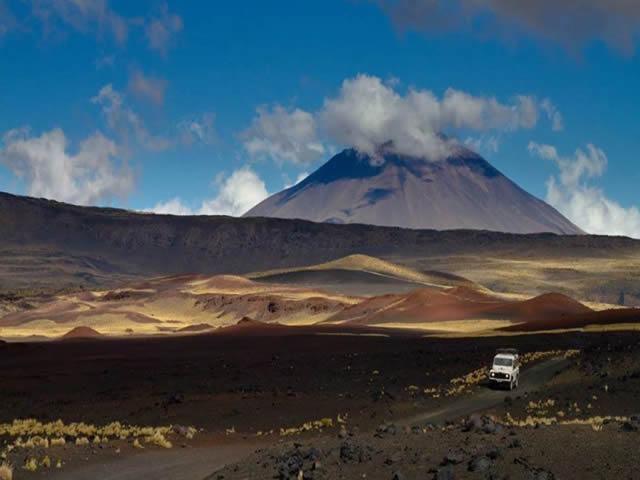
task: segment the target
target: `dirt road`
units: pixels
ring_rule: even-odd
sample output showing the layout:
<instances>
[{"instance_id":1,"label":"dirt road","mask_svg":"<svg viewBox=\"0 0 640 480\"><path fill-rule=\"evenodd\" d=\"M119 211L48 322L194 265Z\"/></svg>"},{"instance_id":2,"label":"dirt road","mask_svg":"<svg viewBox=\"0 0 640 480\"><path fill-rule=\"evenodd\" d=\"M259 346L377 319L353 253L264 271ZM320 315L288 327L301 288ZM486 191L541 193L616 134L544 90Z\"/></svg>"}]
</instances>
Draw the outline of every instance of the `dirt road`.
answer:
<instances>
[{"instance_id":1,"label":"dirt road","mask_svg":"<svg viewBox=\"0 0 640 480\"><path fill-rule=\"evenodd\" d=\"M563 369L569 364L565 358L554 358L529 368L523 368L522 375L518 389L512 392L503 390L494 390L487 388L483 391L468 397L460 399L441 409L424 413L398 422L401 425L409 425L428 422L436 424L441 424L448 420L453 420L472 413L488 409L502 403L507 396L519 395L537 390L550 381L557 372Z\"/></svg>"},{"instance_id":2,"label":"dirt road","mask_svg":"<svg viewBox=\"0 0 640 480\"><path fill-rule=\"evenodd\" d=\"M200 480L229 464L239 462L254 451L259 446L249 442L230 445L201 447L144 453L79 467L75 469L60 472L52 476L52 480L143 480L147 479L160 480ZM501 391L487 389L474 395L456 400L446 407L397 422L402 425L431 422L439 423L493 407L503 402L506 396L515 394L515 392ZM567 360L560 358L554 358L523 371L522 379L517 394L534 391L545 385L554 375L568 364Z\"/></svg>"},{"instance_id":3,"label":"dirt road","mask_svg":"<svg viewBox=\"0 0 640 480\"><path fill-rule=\"evenodd\" d=\"M258 447L254 444L248 442L229 445L158 451L138 454L83 466L70 470L64 470L50 477L53 480L142 480L146 479L161 480L199 480L231 463L237 462L251 453Z\"/></svg>"}]
</instances>

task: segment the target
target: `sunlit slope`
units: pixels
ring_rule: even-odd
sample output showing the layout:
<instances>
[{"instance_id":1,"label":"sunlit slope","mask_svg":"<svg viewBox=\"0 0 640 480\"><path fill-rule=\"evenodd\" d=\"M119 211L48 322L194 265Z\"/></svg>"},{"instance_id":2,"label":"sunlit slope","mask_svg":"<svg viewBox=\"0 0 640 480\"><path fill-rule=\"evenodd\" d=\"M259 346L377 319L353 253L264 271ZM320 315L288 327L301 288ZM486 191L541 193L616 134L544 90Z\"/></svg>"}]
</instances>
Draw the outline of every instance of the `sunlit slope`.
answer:
<instances>
[{"instance_id":1,"label":"sunlit slope","mask_svg":"<svg viewBox=\"0 0 640 480\"><path fill-rule=\"evenodd\" d=\"M441 272L435 272L425 273L378 258L360 254L354 254L335 260L315 265L277 269L247 274L247 278L256 279L264 279L277 276L281 278L285 275L299 272L348 271L363 272L388 278L400 280L419 285L441 288L464 285L473 287L474 283L462 277Z\"/></svg>"},{"instance_id":2,"label":"sunlit slope","mask_svg":"<svg viewBox=\"0 0 640 480\"><path fill-rule=\"evenodd\" d=\"M241 277L227 276L182 275L158 278L130 285L116 290L84 292L57 296L36 308L0 316L0 337L16 337L34 335L44 335L50 337L60 337L75 328L90 328L102 334L119 335L136 335L165 334L198 331L231 325L246 317L263 322L277 322L287 324L312 324L323 320L339 311L344 307L360 300L316 290L285 286L263 285Z\"/></svg>"}]
</instances>

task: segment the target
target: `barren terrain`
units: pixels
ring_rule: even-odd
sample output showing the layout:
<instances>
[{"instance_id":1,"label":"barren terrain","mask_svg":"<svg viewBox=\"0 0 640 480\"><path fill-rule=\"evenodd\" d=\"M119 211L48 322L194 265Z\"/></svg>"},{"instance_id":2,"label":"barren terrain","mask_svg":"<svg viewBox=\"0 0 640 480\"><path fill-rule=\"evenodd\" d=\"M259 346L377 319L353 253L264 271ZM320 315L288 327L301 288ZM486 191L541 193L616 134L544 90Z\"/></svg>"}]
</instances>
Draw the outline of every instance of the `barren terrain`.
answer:
<instances>
[{"instance_id":1,"label":"barren terrain","mask_svg":"<svg viewBox=\"0 0 640 480\"><path fill-rule=\"evenodd\" d=\"M634 478L638 463L634 454L640 428L636 398L640 395L640 316L637 271L640 266L640 243L630 239L592 236L514 235L473 231L416 231L358 225L332 225L290 220L145 215L118 210L85 208L2 194L0 198L0 366L0 478L85 479L189 479L476 478ZM497 347L518 347L524 361L521 386L516 392L494 391L486 385L488 367Z\"/></svg>"},{"instance_id":2,"label":"barren terrain","mask_svg":"<svg viewBox=\"0 0 640 480\"><path fill-rule=\"evenodd\" d=\"M369 256L353 255L335 261L312 266L251 273L245 277L226 275L182 275L154 278L129 284L116 289L66 292L59 294L4 297L4 314L0 314L0 338L30 340L104 335L123 336L186 334L233 326L242 320L268 324L289 325L338 324L421 330L427 333L471 335L593 328L624 330L639 328L640 310L605 304L583 303L560 293L548 293L530 298L521 294L506 294L494 291L461 276L438 271L422 272Z\"/></svg>"},{"instance_id":3,"label":"barren terrain","mask_svg":"<svg viewBox=\"0 0 640 480\"><path fill-rule=\"evenodd\" d=\"M0 290L4 294L47 294L65 289L119 288L126 284L156 276L187 274L238 274L321 264L353 254L364 254L390 261L426 275L435 272L458 275L497 292L531 297L550 292L558 292L581 301L640 306L640 291L635 280L640 261L640 242L629 238L582 235L529 234L521 235L469 230L434 231L355 225L321 224L298 220L216 217L185 217L145 214L121 210L81 207L50 201L0 193ZM370 293L384 293L379 289Z\"/></svg>"},{"instance_id":4,"label":"barren terrain","mask_svg":"<svg viewBox=\"0 0 640 480\"><path fill-rule=\"evenodd\" d=\"M629 453L638 442L633 419L640 390L639 336L635 333L566 333L509 337L509 344L525 353L522 390L512 393L487 391L484 372L497 347L505 345L501 337L442 339L396 330L381 336L377 330L341 330L337 327L275 327L279 332L249 325L229 331L178 337L0 344L1 378L2 383L0 421L11 424L16 419L35 418L42 422L80 422L100 428L113 423L160 429L173 447L169 449L145 441L152 431L130 429L125 439L89 435L88 445L78 444L72 432L63 433L67 446L16 446L17 437L0 433L0 448L15 467L16 478L48 477L61 459L60 478L110 464L113 478L127 478L127 470L138 464L141 478L196 478L183 469L180 477L168 475L185 459L211 466L219 448L229 456L215 465L237 462L210 478L297 478L300 469L311 478L392 478L396 472L410 478L436 476L439 468L450 464L457 478L476 478L478 474L468 470L476 457L488 456L491 461L478 471L525 479L533 471L551 471L559 478L573 478L567 462L562 462L552 446L580 435L581 446L563 448L562 454L575 462L570 467L584 478L599 478L612 472L629 479L637 463ZM470 430L457 420L478 409L493 415L490 428L485 420ZM157 473L145 477L146 455L161 457L166 452L166 464L159 460ZM535 370L554 358L568 357L567 363L540 370L550 377L539 383ZM178 425L193 426L197 432L191 440L181 435ZM38 466L33 473L21 467L33 458ZM580 452L594 452L589 463L579 461ZM598 453L607 443L615 447L606 457ZM293 461L290 476L281 476L281 468ZM33 438L28 429L21 436L23 445ZM494 446L501 451L495 459L489 453ZM41 465L46 455L51 459L52 467ZM135 448L136 438L144 449ZM139 464L127 459L140 457Z\"/></svg>"}]
</instances>

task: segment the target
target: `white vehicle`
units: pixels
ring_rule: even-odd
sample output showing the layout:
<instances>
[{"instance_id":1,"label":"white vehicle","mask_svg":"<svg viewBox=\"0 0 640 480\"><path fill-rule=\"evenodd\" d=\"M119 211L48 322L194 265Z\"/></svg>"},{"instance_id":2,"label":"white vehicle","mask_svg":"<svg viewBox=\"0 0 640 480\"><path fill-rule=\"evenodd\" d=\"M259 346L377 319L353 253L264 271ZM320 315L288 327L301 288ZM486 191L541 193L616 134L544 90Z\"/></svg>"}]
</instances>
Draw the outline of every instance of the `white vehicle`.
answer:
<instances>
[{"instance_id":1,"label":"white vehicle","mask_svg":"<svg viewBox=\"0 0 640 480\"><path fill-rule=\"evenodd\" d=\"M513 349L499 349L494 358L492 367L489 373L489 378L491 386L507 386L510 391L518 387L520 372L520 358L517 350Z\"/></svg>"}]
</instances>

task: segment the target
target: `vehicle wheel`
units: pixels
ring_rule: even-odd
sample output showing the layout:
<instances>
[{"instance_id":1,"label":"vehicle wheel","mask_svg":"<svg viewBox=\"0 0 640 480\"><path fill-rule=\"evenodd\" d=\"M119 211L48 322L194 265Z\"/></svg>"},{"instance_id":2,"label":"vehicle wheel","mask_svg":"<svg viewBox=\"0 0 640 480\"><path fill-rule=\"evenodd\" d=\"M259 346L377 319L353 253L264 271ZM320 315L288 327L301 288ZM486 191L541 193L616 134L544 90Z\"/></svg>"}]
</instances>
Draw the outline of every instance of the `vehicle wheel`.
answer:
<instances>
[{"instance_id":1,"label":"vehicle wheel","mask_svg":"<svg viewBox=\"0 0 640 480\"><path fill-rule=\"evenodd\" d=\"M514 389L517 389L519 384L519 379L516 379L514 387Z\"/></svg>"},{"instance_id":2,"label":"vehicle wheel","mask_svg":"<svg viewBox=\"0 0 640 480\"><path fill-rule=\"evenodd\" d=\"M514 387L514 386L513 382L510 382L509 385L509 391L512 391Z\"/></svg>"}]
</instances>

